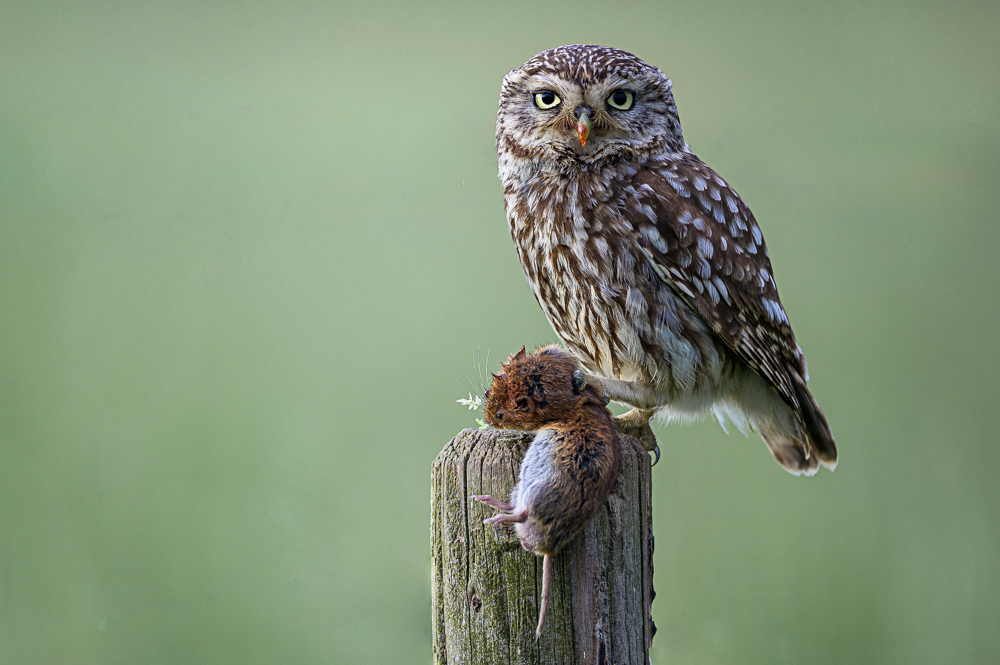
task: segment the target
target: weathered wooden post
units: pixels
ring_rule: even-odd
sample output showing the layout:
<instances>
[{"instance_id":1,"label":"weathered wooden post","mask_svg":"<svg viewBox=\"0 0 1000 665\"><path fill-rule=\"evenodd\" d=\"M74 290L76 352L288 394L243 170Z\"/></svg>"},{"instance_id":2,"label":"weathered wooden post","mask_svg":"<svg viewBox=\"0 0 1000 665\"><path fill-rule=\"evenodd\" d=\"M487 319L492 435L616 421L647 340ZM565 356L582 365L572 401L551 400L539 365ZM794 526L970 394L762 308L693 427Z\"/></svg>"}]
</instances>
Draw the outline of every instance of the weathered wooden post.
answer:
<instances>
[{"instance_id":1,"label":"weathered wooden post","mask_svg":"<svg viewBox=\"0 0 1000 665\"><path fill-rule=\"evenodd\" d=\"M652 534L650 457L636 438L622 435L623 457L620 477L611 495L583 533L554 560L551 602L542 638L536 642L535 633L543 559L523 550L512 532L481 523L496 511L470 499L470 494L489 494L506 498L517 479L520 462L534 434L499 430L464 430L447 444L433 463L431 536L433 583L433 638L436 665L546 664L647 665L654 626L651 619L653 538Z\"/></svg>"}]
</instances>

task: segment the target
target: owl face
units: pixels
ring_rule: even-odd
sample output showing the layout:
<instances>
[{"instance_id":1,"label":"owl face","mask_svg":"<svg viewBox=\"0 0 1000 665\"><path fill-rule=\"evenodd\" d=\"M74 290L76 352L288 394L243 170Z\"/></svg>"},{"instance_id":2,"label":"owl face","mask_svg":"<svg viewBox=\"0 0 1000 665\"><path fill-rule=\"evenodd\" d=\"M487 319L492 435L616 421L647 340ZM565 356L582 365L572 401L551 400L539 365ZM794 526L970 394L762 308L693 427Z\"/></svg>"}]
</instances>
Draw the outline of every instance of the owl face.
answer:
<instances>
[{"instance_id":1,"label":"owl face","mask_svg":"<svg viewBox=\"0 0 1000 665\"><path fill-rule=\"evenodd\" d=\"M520 67L509 72L503 82L498 117L497 146L516 152L520 156L560 161L593 162L612 156L652 154L664 150L680 150L683 142L670 82L661 71L626 52L606 47L573 45L561 47L540 53Z\"/></svg>"}]
</instances>

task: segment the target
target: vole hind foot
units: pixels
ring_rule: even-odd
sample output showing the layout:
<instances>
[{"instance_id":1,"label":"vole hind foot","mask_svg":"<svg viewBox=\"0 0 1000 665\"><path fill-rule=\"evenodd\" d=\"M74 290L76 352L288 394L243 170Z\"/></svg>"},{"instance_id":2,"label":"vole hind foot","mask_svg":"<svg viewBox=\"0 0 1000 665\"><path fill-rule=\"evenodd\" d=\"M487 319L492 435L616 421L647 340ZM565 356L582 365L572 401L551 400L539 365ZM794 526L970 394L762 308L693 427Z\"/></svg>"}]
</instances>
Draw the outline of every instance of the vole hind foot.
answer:
<instances>
[{"instance_id":1,"label":"vole hind foot","mask_svg":"<svg viewBox=\"0 0 1000 665\"><path fill-rule=\"evenodd\" d=\"M658 462L660 455L658 443L649 423L654 414L653 410L634 408L624 414L614 417L615 427L619 433L633 436L640 440L646 450L655 453L654 465Z\"/></svg>"},{"instance_id":2,"label":"vole hind foot","mask_svg":"<svg viewBox=\"0 0 1000 665\"><path fill-rule=\"evenodd\" d=\"M513 506L511 504L505 503L489 495L471 495L471 498L485 504L503 511L509 511L513 510Z\"/></svg>"},{"instance_id":3,"label":"vole hind foot","mask_svg":"<svg viewBox=\"0 0 1000 665\"><path fill-rule=\"evenodd\" d=\"M490 518L484 520L483 523L487 525L492 525L507 522L522 523L526 521L528 516L528 510L525 509L516 513L499 513Z\"/></svg>"},{"instance_id":4,"label":"vole hind foot","mask_svg":"<svg viewBox=\"0 0 1000 665\"><path fill-rule=\"evenodd\" d=\"M528 514L527 508L515 513L508 512L514 509L512 505L501 501L489 495L471 495L471 498L502 511L505 511L484 520L483 523L489 525L499 524L507 522L521 523L526 521Z\"/></svg>"}]
</instances>

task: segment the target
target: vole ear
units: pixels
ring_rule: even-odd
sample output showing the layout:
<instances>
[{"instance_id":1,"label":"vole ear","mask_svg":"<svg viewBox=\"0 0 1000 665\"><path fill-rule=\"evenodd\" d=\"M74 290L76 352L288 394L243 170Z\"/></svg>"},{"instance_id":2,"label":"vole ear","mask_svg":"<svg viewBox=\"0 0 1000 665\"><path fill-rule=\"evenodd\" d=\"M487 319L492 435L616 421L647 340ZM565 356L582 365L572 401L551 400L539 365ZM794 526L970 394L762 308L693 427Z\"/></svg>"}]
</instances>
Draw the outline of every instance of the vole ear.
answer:
<instances>
[{"instance_id":1,"label":"vole ear","mask_svg":"<svg viewBox=\"0 0 1000 665\"><path fill-rule=\"evenodd\" d=\"M522 347L517 353L509 355L506 363L501 362L500 365L501 369L506 371L511 364L518 361L522 361L526 359L526 349L523 344Z\"/></svg>"},{"instance_id":2,"label":"vole ear","mask_svg":"<svg viewBox=\"0 0 1000 665\"><path fill-rule=\"evenodd\" d=\"M583 389L586 384L586 380L584 372L580 369L578 369L573 372L571 379L573 391L578 394Z\"/></svg>"},{"instance_id":3,"label":"vole ear","mask_svg":"<svg viewBox=\"0 0 1000 665\"><path fill-rule=\"evenodd\" d=\"M528 397L522 395L515 400L515 407L521 412L525 414L531 414L535 409L534 401Z\"/></svg>"}]
</instances>

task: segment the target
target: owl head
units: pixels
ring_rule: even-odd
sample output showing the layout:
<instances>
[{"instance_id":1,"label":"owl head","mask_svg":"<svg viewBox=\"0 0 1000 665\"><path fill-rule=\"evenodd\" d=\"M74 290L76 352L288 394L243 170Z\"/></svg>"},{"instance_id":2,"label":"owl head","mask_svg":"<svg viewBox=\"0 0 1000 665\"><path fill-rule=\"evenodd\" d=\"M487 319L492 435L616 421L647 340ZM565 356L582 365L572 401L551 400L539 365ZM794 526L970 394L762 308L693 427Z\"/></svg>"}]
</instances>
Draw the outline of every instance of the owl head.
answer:
<instances>
[{"instance_id":1,"label":"owl head","mask_svg":"<svg viewBox=\"0 0 1000 665\"><path fill-rule=\"evenodd\" d=\"M669 79L658 69L627 52L609 47L586 45L568 45L542 52L507 74L503 81L498 111L497 134L498 153L536 160L584 164L605 161L610 158L640 158L683 149L684 142Z\"/></svg>"}]
</instances>

